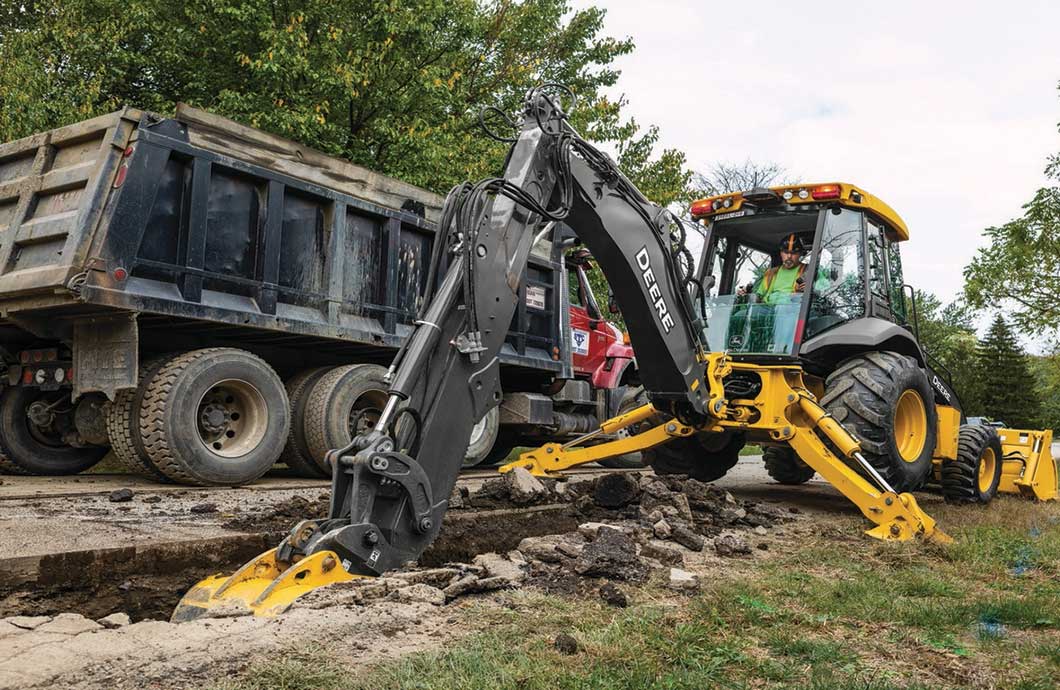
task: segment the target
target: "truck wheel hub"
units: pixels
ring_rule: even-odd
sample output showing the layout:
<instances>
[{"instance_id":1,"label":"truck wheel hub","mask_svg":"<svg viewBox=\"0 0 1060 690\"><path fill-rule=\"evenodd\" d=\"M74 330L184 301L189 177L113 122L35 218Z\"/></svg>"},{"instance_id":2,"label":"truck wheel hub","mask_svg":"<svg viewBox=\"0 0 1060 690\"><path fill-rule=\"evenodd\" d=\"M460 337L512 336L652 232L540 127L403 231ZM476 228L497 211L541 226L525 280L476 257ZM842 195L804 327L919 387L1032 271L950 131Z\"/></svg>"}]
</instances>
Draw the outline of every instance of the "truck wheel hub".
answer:
<instances>
[{"instance_id":1,"label":"truck wheel hub","mask_svg":"<svg viewBox=\"0 0 1060 690\"><path fill-rule=\"evenodd\" d=\"M205 393L199 404L198 422L200 439L204 446L216 455L233 458L242 456L254 450L265 437L268 427L268 406L258 389L246 381L236 380L225 380L216 384Z\"/></svg>"}]
</instances>

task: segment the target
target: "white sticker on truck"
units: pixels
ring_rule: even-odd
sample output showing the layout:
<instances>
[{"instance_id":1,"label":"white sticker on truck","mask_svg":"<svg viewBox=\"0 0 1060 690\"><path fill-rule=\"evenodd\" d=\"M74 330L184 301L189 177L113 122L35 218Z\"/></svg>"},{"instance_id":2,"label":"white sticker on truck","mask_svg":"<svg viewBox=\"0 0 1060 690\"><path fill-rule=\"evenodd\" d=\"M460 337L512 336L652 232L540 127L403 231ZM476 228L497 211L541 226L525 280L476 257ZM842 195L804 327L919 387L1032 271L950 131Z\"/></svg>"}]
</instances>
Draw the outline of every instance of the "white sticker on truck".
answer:
<instances>
[{"instance_id":1,"label":"white sticker on truck","mask_svg":"<svg viewBox=\"0 0 1060 690\"><path fill-rule=\"evenodd\" d=\"M575 354L586 356L589 354L589 339L590 335L588 331L572 328L572 349Z\"/></svg>"},{"instance_id":2,"label":"white sticker on truck","mask_svg":"<svg viewBox=\"0 0 1060 690\"><path fill-rule=\"evenodd\" d=\"M546 292L544 287L540 286L527 286L526 293L526 306L529 308L544 310L546 306Z\"/></svg>"}]
</instances>

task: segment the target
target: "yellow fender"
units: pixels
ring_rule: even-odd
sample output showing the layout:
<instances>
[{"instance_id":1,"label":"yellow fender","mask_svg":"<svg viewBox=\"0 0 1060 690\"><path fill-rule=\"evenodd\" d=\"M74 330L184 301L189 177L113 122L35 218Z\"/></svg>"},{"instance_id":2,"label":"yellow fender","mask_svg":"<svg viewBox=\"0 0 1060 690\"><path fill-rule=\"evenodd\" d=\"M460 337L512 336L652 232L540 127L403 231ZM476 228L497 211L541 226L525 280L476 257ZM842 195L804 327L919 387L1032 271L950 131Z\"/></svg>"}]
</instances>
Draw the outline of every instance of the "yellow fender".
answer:
<instances>
[{"instance_id":1,"label":"yellow fender","mask_svg":"<svg viewBox=\"0 0 1060 690\"><path fill-rule=\"evenodd\" d=\"M1057 500L1058 495L1058 475L1056 463L1051 451L1052 437L1052 430L1039 431L1008 429L999 429L1003 460L1002 472L998 489L1002 493L1015 493L1041 501Z\"/></svg>"}]
</instances>

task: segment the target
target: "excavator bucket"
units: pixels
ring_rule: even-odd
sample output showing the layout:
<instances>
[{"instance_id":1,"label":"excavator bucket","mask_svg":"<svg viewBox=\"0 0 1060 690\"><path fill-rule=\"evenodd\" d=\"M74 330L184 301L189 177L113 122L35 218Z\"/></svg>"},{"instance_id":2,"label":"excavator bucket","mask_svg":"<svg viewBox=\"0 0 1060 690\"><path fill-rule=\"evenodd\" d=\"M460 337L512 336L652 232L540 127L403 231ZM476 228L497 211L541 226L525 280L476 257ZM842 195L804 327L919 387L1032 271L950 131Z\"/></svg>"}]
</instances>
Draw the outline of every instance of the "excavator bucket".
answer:
<instances>
[{"instance_id":1,"label":"excavator bucket","mask_svg":"<svg viewBox=\"0 0 1060 690\"><path fill-rule=\"evenodd\" d=\"M1056 463L1051 451L1052 430L1040 431L1001 429L998 431L1001 441L1003 464L998 491L1004 493L1017 493L1029 498L1041 501L1057 500L1058 494L1058 475Z\"/></svg>"},{"instance_id":2,"label":"excavator bucket","mask_svg":"<svg viewBox=\"0 0 1060 690\"><path fill-rule=\"evenodd\" d=\"M276 548L263 553L243 566L231 576L215 575L202 580L188 591L178 604L171 617L171 622L182 622L196 619L222 608L250 609L255 616L272 617L284 612L299 596L320 587L361 577L349 574L340 564L337 555L330 551L317 552L291 565L276 561Z\"/></svg>"}]
</instances>

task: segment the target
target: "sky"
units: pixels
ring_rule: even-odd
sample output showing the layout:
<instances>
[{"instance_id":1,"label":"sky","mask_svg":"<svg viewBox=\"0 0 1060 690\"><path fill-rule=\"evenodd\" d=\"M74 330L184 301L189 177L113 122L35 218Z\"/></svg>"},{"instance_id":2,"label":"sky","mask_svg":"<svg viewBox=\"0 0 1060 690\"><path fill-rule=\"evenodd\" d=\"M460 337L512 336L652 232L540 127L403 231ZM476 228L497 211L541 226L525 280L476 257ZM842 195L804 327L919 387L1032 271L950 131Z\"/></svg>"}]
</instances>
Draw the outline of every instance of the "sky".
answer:
<instances>
[{"instance_id":1,"label":"sky","mask_svg":"<svg viewBox=\"0 0 1060 690\"><path fill-rule=\"evenodd\" d=\"M909 225L911 238L902 248L906 282L948 301L958 296L963 282L961 271L984 241L982 230L1021 215L1021 208L1045 182L1046 156L1060 151L1060 32L1060 2L1013 0L1006 2L907 0L791 3L761 0L751 3L678 0L650 3L621 0L574 1L574 8L596 5L607 9L603 34L634 39L635 52L615 62L622 74L612 96L625 95L628 114L644 126L659 126L662 146L684 150L693 169L705 170L715 161L774 161L802 181L845 181L854 183L890 204Z\"/></svg>"}]
</instances>

